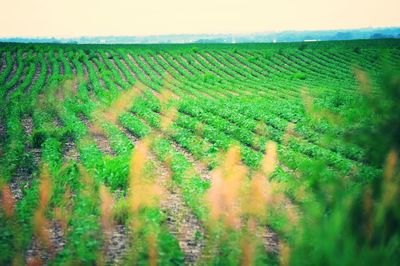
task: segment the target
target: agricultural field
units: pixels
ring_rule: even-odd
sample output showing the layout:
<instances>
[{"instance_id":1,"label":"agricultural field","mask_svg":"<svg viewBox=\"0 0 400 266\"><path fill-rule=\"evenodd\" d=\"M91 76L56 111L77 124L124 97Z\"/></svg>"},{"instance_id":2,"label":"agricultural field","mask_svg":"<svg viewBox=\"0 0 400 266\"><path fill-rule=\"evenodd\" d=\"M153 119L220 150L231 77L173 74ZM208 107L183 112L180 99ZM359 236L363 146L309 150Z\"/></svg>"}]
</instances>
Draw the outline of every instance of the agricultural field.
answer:
<instances>
[{"instance_id":1,"label":"agricultural field","mask_svg":"<svg viewBox=\"0 0 400 266\"><path fill-rule=\"evenodd\" d=\"M399 144L399 76L389 74L400 68L400 40L373 40L363 41L263 44L115 45L0 44L0 265L335 265L366 265L377 261L381 265L391 265L400 260L399 209L400 194L397 155ZM381 99L376 109L369 106Z\"/></svg>"}]
</instances>

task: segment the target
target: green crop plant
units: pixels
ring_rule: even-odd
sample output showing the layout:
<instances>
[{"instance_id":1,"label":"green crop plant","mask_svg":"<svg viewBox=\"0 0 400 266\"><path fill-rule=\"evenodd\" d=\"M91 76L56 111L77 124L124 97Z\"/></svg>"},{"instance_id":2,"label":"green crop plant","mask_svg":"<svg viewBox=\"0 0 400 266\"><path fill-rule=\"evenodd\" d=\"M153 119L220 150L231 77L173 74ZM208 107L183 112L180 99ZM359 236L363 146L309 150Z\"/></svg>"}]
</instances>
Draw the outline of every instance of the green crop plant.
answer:
<instances>
[{"instance_id":1,"label":"green crop plant","mask_svg":"<svg viewBox=\"0 0 400 266\"><path fill-rule=\"evenodd\" d=\"M0 264L94 265L119 263L123 265L144 264L177 265L190 264L237 265L241 264L264 265L346 265L395 264L399 259L398 169L399 135L398 98L400 59L400 43L397 39L306 43L246 44L73 45L69 44L0 44ZM238 220L237 227L223 216L223 211ZM241 173L238 183L223 179ZM146 199L155 195L154 205ZM234 204L226 203L228 197Z\"/></svg>"}]
</instances>

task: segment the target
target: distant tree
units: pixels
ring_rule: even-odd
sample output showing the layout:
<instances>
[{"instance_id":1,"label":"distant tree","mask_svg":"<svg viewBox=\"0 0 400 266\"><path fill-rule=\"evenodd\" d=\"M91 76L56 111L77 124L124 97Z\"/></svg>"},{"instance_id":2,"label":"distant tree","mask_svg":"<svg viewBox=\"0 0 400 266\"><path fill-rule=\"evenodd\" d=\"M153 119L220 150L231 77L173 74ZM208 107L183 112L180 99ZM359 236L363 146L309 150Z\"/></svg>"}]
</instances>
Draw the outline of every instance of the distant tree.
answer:
<instances>
[{"instance_id":1,"label":"distant tree","mask_svg":"<svg viewBox=\"0 0 400 266\"><path fill-rule=\"evenodd\" d=\"M337 32L333 38L335 40L349 40L353 39L353 34L350 32L338 32L338 34Z\"/></svg>"},{"instance_id":2,"label":"distant tree","mask_svg":"<svg viewBox=\"0 0 400 266\"><path fill-rule=\"evenodd\" d=\"M380 33L374 33L376 34L372 34L370 38L371 39L381 39L385 38L385 35Z\"/></svg>"}]
</instances>

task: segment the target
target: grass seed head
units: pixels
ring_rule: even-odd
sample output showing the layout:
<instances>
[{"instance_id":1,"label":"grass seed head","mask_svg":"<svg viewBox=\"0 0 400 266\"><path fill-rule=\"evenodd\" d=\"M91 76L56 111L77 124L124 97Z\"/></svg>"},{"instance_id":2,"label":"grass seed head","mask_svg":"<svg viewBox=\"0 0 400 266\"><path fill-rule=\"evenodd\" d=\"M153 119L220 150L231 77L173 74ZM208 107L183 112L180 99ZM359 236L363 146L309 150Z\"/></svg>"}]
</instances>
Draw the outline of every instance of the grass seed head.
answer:
<instances>
[{"instance_id":1,"label":"grass seed head","mask_svg":"<svg viewBox=\"0 0 400 266\"><path fill-rule=\"evenodd\" d=\"M384 170L384 176L386 181L390 181L392 179L395 174L396 167L398 159L398 156L395 150L391 150L388 155L386 160L386 164Z\"/></svg>"},{"instance_id":2,"label":"grass seed head","mask_svg":"<svg viewBox=\"0 0 400 266\"><path fill-rule=\"evenodd\" d=\"M13 197L12 193L9 186L8 185L4 185L2 188L1 201L4 210L7 217L11 217L13 214L14 209L15 201Z\"/></svg>"},{"instance_id":3,"label":"grass seed head","mask_svg":"<svg viewBox=\"0 0 400 266\"><path fill-rule=\"evenodd\" d=\"M305 109L308 114L313 115L314 113L314 100L312 96L311 96L307 90L303 89L301 92L301 95L302 99Z\"/></svg>"},{"instance_id":4,"label":"grass seed head","mask_svg":"<svg viewBox=\"0 0 400 266\"><path fill-rule=\"evenodd\" d=\"M135 99L140 93L138 86L134 86L134 87L121 93L111 106L104 110L100 110L95 113L95 117L100 120L104 119L112 123L116 123L118 119L119 116L124 112L128 111L128 110L134 101Z\"/></svg>"},{"instance_id":5,"label":"grass seed head","mask_svg":"<svg viewBox=\"0 0 400 266\"><path fill-rule=\"evenodd\" d=\"M262 162L262 170L264 174L267 178L274 172L278 162L277 144L271 141L267 143L266 148L265 155Z\"/></svg>"},{"instance_id":6,"label":"grass seed head","mask_svg":"<svg viewBox=\"0 0 400 266\"><path fill-rule=\"evenodd\" d=\"M101 185L99 190L101 203L100 209L101 211L101 221L102 227L104 234L108 236L111 232L111 231L113 224L113 219L112 212L114 204L114 200L111 194L108 190L104 185Z\"/></svg>"},{"instance_id":7,"label":"grass seed head","mask_svg":"<svg viewBox=\"0 0 400 266\"><path fill-rule=\"evenodd\" d=\"M43 265L43 261L40 258L36 257L32 257L27 260L27 265L30 266L41 266Z\"/></svg>"},{"instance_id":8,"label":"grass seed head","mask_svg":"<svg viewBox=\"0 0 400 266\"><path fill-rule=\"evenodd\" d=\"M164 115L161 118L161 123L160 121L161 129L162 131L166 131L173 123L177 116L177 109L172 107L164 111Z\"/></svg>"},{"instance_id":9,"label":"grass seed head","mask_svg":"<svg viewBox=\"0 0 400 266\"><path fill-rule=\"evenodd\" d=\"M51 183L49 170L47 165L43 165L41 169L40 175L39 194L39 208L40 208L44 209L48 203L51 197L52 189Z\"/></svg>"},{"instance_id":10,"label":"grass seed head","mask_svg":"<svg viewBox=\"0 0 400 266\"><path fill-rule=\"evenodd\" d=\"M138 142L132 154L130 163L129 176L129 186L130 192L129 196L130 200L131 212L136 213L140 208L151 207L156 206L161 193L159 186L155 183L145 170L145 165L147 161L147 156L150 143L149 139L145 139Z\"/></svg>"},{"instance_id":11,"label":"grass seed head","mask_svg":"<svg viewBox=\"0 0 400 266\"><path fill-rule=\"evenodd\" d=\"M371 92L371 85L368 77L366 73L367 72L362 71L358 69L354 68L354 74L356 78L359 83L359 89L361 93L365 95L369 95Z\"/></svg>"},{"instance_id":12,"label":"grass seed head","mask_svg":"<svg viewBox=\"0 0 400 266\"><path fill-rule=\"evenodd\" d=\"M242 237L241 242L241 249L242 253L241 264L243 266L249 266L254 264L255 248L255 243L254 239L250 236L246 234Z\"/></svg>"},{"instance_id":13,"label":"grass seed head","mask_svg":"<svg viewBox=\"0 0 400 266\"><path fill-rule=\"evenodd\" d=\"M52 245L50 239L50 235L49 231L50 225L48 221L45 216L46 208L51 197L51 183L49 170L47 165L42 165L40 174L39 195L39 204L34 214L34 222L33 220L35 234L38 238L41 244L43 244L46 248L51 249Z\"/></svg>"},{"instance_id":14,"label":"grass seed head","mask_svg":"<svg viewBox=\"0 0 400 266\"><path fill-rule=\"evenodd\" d=\"M149 233L149 234L147 238L148 247L149 263L150 266L156 266L157 264L157 244L156 237L153 233Z\"/></svg>"},{"instance_id":15,"label":"grass seed head","mask_svg":"<svg viewBox=\"0 0 400 266\"><path fill-rule=\"evenodd\" d=\"M244 179L247 173L247 168L241 164L240 155L240 151L237 146L233 146L228 151L220 167L215 170L211 173L212 179L212 184L206 196L210 211L211 218L213 221L222 220L227 227L236 228L240 227L240 218L241 212L240 203L240 196L244 183Z\"/></svg>"},{"instance_id":16,"label":"grass seed head","mask_svg":"<svg viewBox=\"0 0 400 266\"><path fill-rule=\"evenodd\" d=\"M288 144L291 138L295 137L295 124L291 122L289 122L282 137L282 142L286 145Z\"/></svg>"},{"instance_id":17,"label":"grass seed head","mask_svg":"<svg viewBox=\"0 0 400 266\"><path fill-rule=\"evenodd\" d=\"M282 241L279 244L279 254L280 254L279 258L280 266L288 266L290 262L290 248L287 244Z\"/></svg>"},{"instance_id":18,"label":"grass seed head","mask_svg":"<svg viewBox=\"0 0 400 266\"><path fill-rule=\"evenodd\" d=\"M387 207L395 201L396 196L399 192L399 182L400 182L399 178L400 174L396 173L396 168L398 165L398 156L395 150L391 150L388 155L387 157L385 166L384 171L384 178L382 186L383 186L383 195L382 200L383 208Z\"/></svg>"}]
</instances>

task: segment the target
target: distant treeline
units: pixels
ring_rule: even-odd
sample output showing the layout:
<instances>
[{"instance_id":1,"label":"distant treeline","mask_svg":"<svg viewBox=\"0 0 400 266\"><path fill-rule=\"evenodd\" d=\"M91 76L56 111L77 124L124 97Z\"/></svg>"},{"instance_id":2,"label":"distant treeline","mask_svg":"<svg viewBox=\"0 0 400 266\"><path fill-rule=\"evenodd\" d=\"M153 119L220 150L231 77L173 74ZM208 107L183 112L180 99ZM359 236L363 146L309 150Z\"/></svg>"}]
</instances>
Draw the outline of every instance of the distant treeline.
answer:
<instances>
[{"instance_id":1,"label":"distant treeline","mask_svg":"<svg viewBox=\"0 0 400 266\"><path fill-rule=\"evenodd\" d=\"M138 36L92 36L94 37L85 36L73 38L34 38L36 37L28 38L19 37L11 38L0 38L0 42L40 43L60 43L83 44L137 44L164 43L245 43L292 42L315 41L344 40L367 39L379 39L400 38L400 27L393 27L391 28L370 28L362 29L340 30L318 31L295 31L273 32L246 34L242 35L230 34L202 34L196 35L192 34L170 35L157 35L137 37Z\"/></svg>"}]
</instances>

